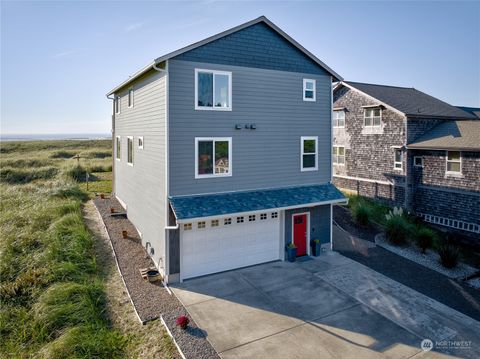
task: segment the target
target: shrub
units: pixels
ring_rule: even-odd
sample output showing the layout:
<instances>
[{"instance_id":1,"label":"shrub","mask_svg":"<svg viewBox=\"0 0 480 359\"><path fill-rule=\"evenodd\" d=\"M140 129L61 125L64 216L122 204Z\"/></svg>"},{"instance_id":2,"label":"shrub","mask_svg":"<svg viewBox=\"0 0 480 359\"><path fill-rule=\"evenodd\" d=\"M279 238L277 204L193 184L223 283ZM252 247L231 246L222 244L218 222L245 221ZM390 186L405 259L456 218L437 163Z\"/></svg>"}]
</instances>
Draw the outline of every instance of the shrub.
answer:
<instances>
[{"instance_id":1,"label":"shrub","mask_svg":"<svg viewBox=\"0 0 480 359\"><path fill-rule=\"evenodd\" d=\"M423 227L421 227L416 230L414 234L414 238L418 247L421 249L422 253L425 253L427 248L428 249L432 247L436 236L435 232L429 228Z\"/></svg>"},{"instance_id":2,"label":"shrub","mask_svg":"<svg viewBox=\"0 0 480 359\"><path fill-rule=\"evenodd\" d=\"M54 152L50 156L50 158L71 158L76 155L76 153L72 151L69 151L62 150Z\"/></svg>"},{"instance_id":3,"label":"shrub","mask_svg":"<svg viewBox=\"0 0 480 359\"><path fill-rule=\"evenodd\" d=\"M401 245L406 243L408 237L409 229L410 225L406 219L403 215L403 211L395 211L386 215L385 233L387 240L396 245Z\"/></svg>"},{"instance_id":4,"label":"shrub","mask_svg":"<svg viewBox=\"0 0 480 359\"><path fill-rule=\"evenodd\" d=\"M370 223L371 213L371 209L367 204L363 202L358 202L353 208L353 217L357 224L361 225L362 226L368 226Z\"/></svg>"},{"instance_id":5,"label":"shrub","mask_svg":"<svg viewBox=\"0 0 480 359\"><path fill-rule=\"evenodd\" d=\"M82 153L83 156L87 158L99 158L101 159L113 156L111 151L89 151L87 152Z\"/></svg>"},{"instance_id":6,"label":"shrub","mask_svg":"<svg viewBox=\"0 0 480 359\"><path fill-rule=\"evenodd\" d=\"M88 168L88 172L90 173L107 172L111 172L112 170L112 166L111 164L109 165L89 165Z\"/></svg>"},{"instance_id":7,"label":"shrub","mask_svg":"<svg viewBox=\"0 0 480 359\"><path fill-rule=\"evenodd\" d=\"M42 167L40 168L32 168L28 169L14 168L2 168L0 172L0 182L11 184L23 184L31 182L35 180L42 179L50 179L54 177L58 172L57 168L53 167Z\"/></svg>"},{"instance_id":8,"label":"shrub","mask_svg":"<svg viewBox=\"0 0 480 359\"><path fill-rule=\"evenodd\" d=\"M443 266L447 268L453 268L457 266L459 258L459 248L453 244L451 243L443 243L443 244L439 246L437 250L440 257L440 261Z\"/></svg>"},{"instance_id":9,"label":"shrub","mask_svg":"<svg viewBox=\"0 0 480 359\"><path fill-rule=\"evenodd\" d=\"M65 171L64 169L64 174L68 179L72 179L79 182L80 181L85 181L86 173L86 169L82 166L78 164L74 166L66 169Z\"/></svg>"},{"instance_id":10,"label":"shrub","mask_svg":"<svg viewBox=\"0 0 480 359\"><path fill-rule=\"evenodd\" d=\"M179 316L176 320L176 325L183 329L186 329L189 323L189 318L183 315L181 316Z\"/></svg>"}]
</instances>

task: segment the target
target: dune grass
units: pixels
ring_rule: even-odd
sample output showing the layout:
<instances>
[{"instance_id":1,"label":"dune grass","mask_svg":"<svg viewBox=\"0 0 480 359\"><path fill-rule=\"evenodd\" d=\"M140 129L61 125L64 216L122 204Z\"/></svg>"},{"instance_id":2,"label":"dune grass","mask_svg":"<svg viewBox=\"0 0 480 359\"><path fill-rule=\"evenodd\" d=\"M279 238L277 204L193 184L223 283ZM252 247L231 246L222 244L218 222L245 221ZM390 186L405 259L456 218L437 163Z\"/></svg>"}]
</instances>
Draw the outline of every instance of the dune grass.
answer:
<instances>
[{"instance_id":1,"label":"dune grass","mask_svg":"<svg viewBox=\"0 0 480 359\"><path fill-rule=\"evenodd\" d=\"M111 157L105 156L112 144L108 141L45 141L32 142L2 143L0 149L0 191L1 195L0 210L0 357L26 358L30 357L59 358L112 358L125 357L130 337L113 328L105 310L105 292L95 258L93 237L84 224L81 209L82 202L90 196L76 183L82 176L81 170L90 166L110 166ZM86 154L79 164L70 158L71 153L82 155L82 150ZM109 191L107 176L103 189Z\"/></svg>"}]
</instances>

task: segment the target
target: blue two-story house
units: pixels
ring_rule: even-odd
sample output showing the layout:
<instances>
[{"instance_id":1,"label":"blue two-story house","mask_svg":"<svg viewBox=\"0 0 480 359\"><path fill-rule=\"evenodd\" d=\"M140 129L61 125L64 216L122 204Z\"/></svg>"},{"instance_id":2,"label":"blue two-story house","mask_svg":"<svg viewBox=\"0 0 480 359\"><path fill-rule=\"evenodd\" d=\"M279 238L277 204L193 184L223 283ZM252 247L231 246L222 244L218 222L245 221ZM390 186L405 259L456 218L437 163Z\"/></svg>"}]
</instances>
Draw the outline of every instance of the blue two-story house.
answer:
<instances>
[{"instance_id":1,"label":"blue two-story house","mask_svg":"<svg viewBox=\"0 0 480 359\"><path fill-rule=\"evenodd\" d=\"M108 96L113 99L114 114L112 123L114 140L114 194L126 209L129 218L139 231L143 244L167 281L171 282L275 260L284 260L286 246L293 241L299 256L310 255L310 240L319 239L324 246L331 246L332 204L345 201L344 197L332 184L332 127L332 82L341 80L340 76L266 18L261 17L156 59L109 92Z\"/></svg>"}]
</instances>

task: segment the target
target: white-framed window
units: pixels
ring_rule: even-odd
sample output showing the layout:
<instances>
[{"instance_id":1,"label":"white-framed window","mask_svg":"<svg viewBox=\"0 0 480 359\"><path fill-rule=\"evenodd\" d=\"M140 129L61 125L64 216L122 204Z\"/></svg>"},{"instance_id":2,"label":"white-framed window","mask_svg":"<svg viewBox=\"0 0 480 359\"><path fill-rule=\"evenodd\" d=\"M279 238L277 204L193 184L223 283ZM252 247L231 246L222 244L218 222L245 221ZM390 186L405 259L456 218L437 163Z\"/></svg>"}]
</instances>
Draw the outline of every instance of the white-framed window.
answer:
<instances>
[{"instance_id":1,"label":"white-framed window","mask_svg":"<svg viewBox=\"0 0 480 359\"><path fill-rule=\"evenodd\" d=\"M303 79L303 101L310 101L312 102L316 101L316 80L312 79Z\"/></svg>"},{"instance_id":2,"label":"white-framed window","mask_svg":"<svg viewBox=\"0 0 480 359\"><path fill-rule=\"evenodd\" d=\"M382 111L380 107L373 107L371 108L365 108L364 111L364 127L380 127L381 125L381 115Z\"/></svg>"},{"instance_id":3,"label":"white-framed window","mask_svg":"<svg viewBox=\"0 0 480 359\"><path fill-rule=\"evenodd\" d=\"M114 108L115 114L120 114L121 100L119 96L115 96L114 101Z\"/></svg>"},{"instance_id":4,"label":"white-framed window","mask_svg":"<svg viewBox=\"0 0 480 359\"><path fill-rule=\"evenodd\" d=\"M423 156L414 156L414 166L417 167L423 167Z\"/></svg>"},{"instance_id":5,"label":"white-framed window","mask_svg":"<svg viewBox=\"0 0 480 359\"><path fill-rule=\"evenodd\" d=\"M262 213L261 215L260 213L260 220L266 220L267 218L267 214L266 213Z\"/></svg>"},{"instance_id":6,"label":"white-framed window","mask_svg":"<svg viewBox=\"0 0 480 359\"><path fill-rule=\"evenodd\" d=\"M195 69L195 110L219 110L230 111L232 108L232 72L200 69Z\"/></svg>"},{"instance_id":7,"label":"white-framed window","mask_svg":"<svg viewBox=\"0 0 480 359\"><path fill-rule=\"evenodd\" d=\"M133 166L134 157L134 153L133 136L127 136L127 164L128 164Z\"/></svg>"},{"instance_id":8,"label":"white-framed window","mask_svg":"<svg viewBox=\"0 0 480 359\"><path fill-rule=\"evenodd\" d=\"M195 178L207 178L225 176L232 176L232 137L223 138L215 137L213 138L195 138Z\"/></svg>"},{"instance_id":9,"label":"white-framed window","mask_svg":"<svg viewBox=\"0 0 480 359\"><path fill-rule=\"evenodd\" d=\"M217 219L215 220L211 220L211 227L218 227L219 225L219 220Z\"/></svg>"},{"instance_id":10,"label":"white-framed window","mask_svg":"<svg viewBox=\"0 0 480 359\"><path fill-rule=\"evenodd\" d=\"M403 153L401 148L394 148L394 169L398 170L402 170L403 162Z\"/></svg>"},{"instance_id":11,"label":"white-framed window","mask_svg":"<svg viewBox=\"0 0 480 359\"><path fill-rule=\"evenodd\" d=\"M301 136L301 171L312 171L318 169L318 164L317 147L318 137L314 136Z\"/></svg>"},{"instance_id":12,"label":"white-framed window","mask_svg":"<svg viewBox=\"0 0 480 359\"><path fill-rule=\"evenodd\" d=\"M206 226L206 222L204 221L199 222L197 224L197 228L200 229L204 229Z\"/></svg>"},{"instance_id":13,"label":"white-framed window","mask_svg":"<svg viewBox=\"0 0 480 359\"><path fill-rule=\"evenodd\" d=\"M137 139L138 149L144 149L144 138L143 136L139 136Z\"/></svg>"},{"instance_id":14,"label":"white-framed window","mask_svg":"<svg viewBox=\"0 0 480 359\"><path fill-rule=\"evenodd\" d=\"M225 218L224 221L224 225L230 225L232 223L232 219L230 218Z\"/></svg>"},{"instance_id":15,"label":"white-framed window","mask_svg":"<svg viewBox=\"0 0 480 359\"><path fill-rule=\"evenodd\" d=\"M116 156L116 160L120 160L121 158L121 138L120 136L116 136L116 144L115 148L116 148L115 154Z\"/></svg>"},{"instance_id":16,"label":"white-framed window","mask_svg":"<svg viewBox=\"0 0 480 359\"><path fill-rule=\"evenodd\" d=\"M134 92L133 88L130 88L128 91L128 106L129 108L133 108L134 104Z\"/></svg>"},{"instance_id":17,"label":"white-framed window","mask_svg":"<svg viewBox=\"0 0 480 359\"><path fill-rule=\"evenodd\" d=\"M271 218L278 218L278 212L272 212L271 214Z\"/></svg>"},{"instance_id":18,"label":"white-framed window","mask_svg":"<svg viewBox=\"0 0 480 359\"><path fill-rule=\"evenodd\" d=\"M447 151L446 156L446 173L449 174L461 174L461 152L459 151Z\"/></svg>"},{"instance_id":19,"label":"white-framed window","mask_svg":"<svg viewBox=\"0 0 480 359\"><path fill-rule=\"evenodd\" d=\"M244 223L244 217L242 216L238 217L236 219L237 224L238 223Z\"/></svg>"},{"instance_id":20,"label":"white-framed window","mask_svg":"<svg viewBox=\"0 0 480 359\"><path fill-rule=\"evenodd\" d=\"M333 159L333 163L337 165L344 165L345 163L345 147L343 146L333 146L333 153L332 151Z\"/></svg>"},{"instance_id":21,"label":"white-framed window","mask_svg":"<svg viewBox=\"0 0 480 359\"><path fill-rule=\"evenodd\" d=\"M341 128L345 127L345 111L343 110L334 110L333 113L333 127L337 128Z\"/></svg>"},{"instance_id":22,"label":"white-framed window","mask_svg":"<svg viewBox=\"0 0 480 359\"><path fill-rule=\"evenodd\" d=\"M192 230L192 223L185 223L183 229L186 230Z\"/></svg>"}]
</instances>

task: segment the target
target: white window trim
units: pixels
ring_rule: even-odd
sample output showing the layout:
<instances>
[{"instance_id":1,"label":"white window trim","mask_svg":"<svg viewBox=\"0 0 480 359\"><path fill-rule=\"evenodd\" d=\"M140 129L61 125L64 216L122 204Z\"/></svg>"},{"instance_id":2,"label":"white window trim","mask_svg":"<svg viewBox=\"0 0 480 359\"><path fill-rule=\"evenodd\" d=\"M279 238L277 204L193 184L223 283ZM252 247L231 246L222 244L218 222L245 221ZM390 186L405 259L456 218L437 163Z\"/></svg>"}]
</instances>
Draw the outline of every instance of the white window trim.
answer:
<instances>
[{"instance_id":1,"label":"white window trim","mask_svg":"<svg viewBox=\"0 0 480 359\"><path fill-rule=\"evenodd\" d=\"M118 162L119 161L121 160L121 136L116 136L115 149L115 158ZM117 144L118 143L120 144L118 147ZM119 151L120 149L120 153Z\"/></svg>"},{"instance_id":2,"label":"white window trim","mask_svg":"<svg viewBox=\"0 0 480 359\"><path fill-rule=\"evenodd\" d=\"M345 166L346 157L345 146L342 146L334 145L333 148L343 148L344 150L344 154L343 156L345 160L344 163L340 163L338 162L338 158L339 154L338 153L338 149L337 152L337 162L333 161L332 161L334 165L341 166ZM332 156L333 154L333 149L332 151Z\"/></svg>"},{"instance_id":3,"label":"white window trim","mask_svg":"<svg viewBox=\"0 0 480 359\"><path fill-rule=\"evenodd\" d=\"M143 151L144 147L144 137L142 136L138 136L137 141L137 145L138 149L142 149ZM142 145L140 145L138 144L138 140L141 140L142 141Z\"/></svg>"},{"instance_id":4,"label":"white window trim","mask_svg":"<svg viewBox=\"0 0 480 359\"><path fill-rule=\"evenodd\" d=\"M336 113L342 112L344 115L344 119L343 117L344 123L344 125L343 126L339 126L337 120L337 125L335 125L335 118L332 118L333 126L333 128L344 128L345 126L345 110L341 109L343 110L333 110L334 115Z\"/></svg>"},{"instance_id":5,"label":"white window trim","mask_svg":"<svg viewBox=\"0 0 480 359\"><path fill-rule=\"evenodd\" d=\"M121 112L121 97L117 95L117 96L114 97L114 110L115 114L120 114Z\"/></svg>"},{"instance_id":6,"label":"white window trim","mask_svg":"<svg viewBox=\"0 0 480 359\"><path fill-rule=\"evenodd\" d=\"M226 177L232 177L232 137L196 137L195 140L195 179L211 178ZM198 174L198 143L201 141L211 141L215 142L228 141L228 145L229 157L228 155L229 164L228 173L215 174L215 163L214 165L212 174ZM215 157L215 143L213 146L213 157ZM213 163L215 162L215 158L213 158Z\"/></svg>"},{"instance_id":7,"label":"white window trim","mask_svg":"<svg viewBox=\"0 0 480 359\"><path fill-rule=\"evenodd\" d=\"M382 107L378 106L373 106L371 107L364 107L363 122L363 127L366 128L379 128L381 127L382 119L383 112ZM366 118L366 114L367 110L372 109L376 109L377 107L380 111L380 123L379 125L375 125L374 122L374 117L376 116L370 117L367 118L371 118L372 122L372 124L370 125L366 125L365 121L367 117Z\"/></svg>"},{"instance_id":8,"label":"white window trim","mask_svg":"<svg viewBox=\"0 0 480 359\"><path fill-rule=\"evenodd\" d=\"M135 165L133 164L134 156L134 146L135 148L134 141L134 137L132 136L126 136L127 138L127 156L126 161L127 159L127 165L131 166ZM132 162L129 162L128 155L128 139L131 139L132 141Z\"/></svg>"},{"instance_id":9,"label":"white window trim","mask_svg":"<svg viewBox=\"0 0 480 359\"><path fill-rule=\"evenodd\" d=\"M311 102L315 102L316 100L316 80L314 79L308 79L304 78L303 81L303 101ZM313 98L307 98L305 97L306 85L307 82L313 82ZM310 91L312 90L307 90Z\"/></svg>"},{"instance_id":10,"label":"white window trim","mask_svg":"<svg viewBox=\"0 0 480 359\"><path fill-rule=\"evenodd\" d=\"M130 97L130 91L131 93L131 105L128 106L128 108L133 108L134 106L134 90L133 88L129 88L127 94L127 105Z\"/></svg>"},{"instance_id":11,"label":"white window trim","mask_svg":"<svg viewBox=\"0 0 480 359\"><path fill-rule=\"evenodd\" d=\"M201 69L195 68L195 100L194 98L195 104L195 110L218 111L232 111L232 72L226 71L213 70L205 69ZM213 104L215 104L215 80L214 78L215 74L227 75L229 79L228 83L229 91L229 107L216 107L214 106L210 107L202 106L198 106L198 72L205 72L213 74Z\"/></svg>"},{"instance_id":12,"label":"white window trim","mask_svg":"<svg viewBox=\"0 0 480 359\"><path fill-rule=\"evenodd\" d=\"M402 149L401 151L401 147L393 147L394 151L394 170L401 171L403 171L403 160L404 155ZM400 150L401 152L401 161L399 162L396 161L395 155L397 150ZM396 164L400 164L400 167L396 167Z\"/></svg>"},{"instance_id":13,"label":"white window trim","mask_svg":"<svg viewBox=\"0 0 480 359\"><path fill-rule=\"evenodd\" d=\"M317 171L318 169L318 136L301 136L300 147L301 145L300 153L301 153L300 157L301 161L301 172L313 171ZM304 141L307 140L315 140L315 167L309 168L304 168L303 163L303 155L313 155L310 153L304 153Z\"/></svg>"},{"instance_id":14,"label":"white window trim","mask_svg":"<svg viewBox=\"0 0 480 359\"><path fill-rule=\"evenodd\" d=\"M423 167L423 163L424 159L423 156L414 156L414 167ZM417 165L416 163L416 159L417 159L420 158L421 160L421 165Z\"/></svg>"},{"instance_id":15,"label":"white window trim","mask_svg":"<svg viewBox=\"0 0 480 359\"><path fill-rule=\"evenodd\" d=\"M446 157L445 155L446 160L445 165L446 165L445 170L446 175L453 176L462 176L462 152L460 151L446 151ZM448 163L450 162L455 163L459 162L460 166L460 171L448 171ZM450 152L459 152L460 158L459 156L459 161L456 161L448 160L448 153Z\"/></svg>"}]
</instances>

